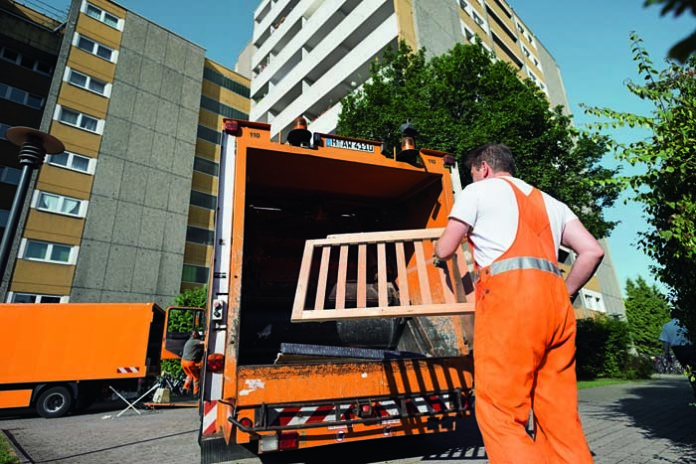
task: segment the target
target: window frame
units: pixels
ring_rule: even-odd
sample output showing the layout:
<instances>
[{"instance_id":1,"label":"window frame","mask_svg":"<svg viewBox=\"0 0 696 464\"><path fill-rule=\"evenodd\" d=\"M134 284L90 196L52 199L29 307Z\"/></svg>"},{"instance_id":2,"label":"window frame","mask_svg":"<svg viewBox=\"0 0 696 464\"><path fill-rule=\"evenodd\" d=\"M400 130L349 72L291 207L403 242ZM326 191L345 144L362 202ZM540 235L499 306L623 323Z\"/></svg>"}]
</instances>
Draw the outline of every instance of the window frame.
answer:
<instances>
[{"instance_id":1,"label":"window frame","mask_svg":"<svg viewBox=\"0 0 696 464\"><path fill-rule=\"evenodd\" d=\"M89 202L88 200L84 200L59 194L40 190L35 190L32 196L31 203L31 207L42 212L76 218L85 218ZM40 200L42 195L49 195L58 197L58 201L59 207L55 210L48 208L44 208L40 206ZM68 212L63 212L62 209L66 200L78 201L79 205L77 214L73 214Z\"/></svg>"},{"instance_id":2,"label":"window frame","mask_svg":"<svg viewBox=\"0 0 696 464\"><path fill-rule=\"evenodd\" d=\"M45 100L42 96L32 93L28 91L15 87L5 83L0 83L1 84L6 87L4 95L0 95L0 98L37 110L41 110L44 108ZM34 97L40 101L40 105L38 106L28 104L30 97ZM22 96L21 101L12 98L13 91L19 92Z\"/></svg>"},{"instance_id":3,"label":"window frame","mask_svg":"<svg viewBox=\"0 0 696 464\"><path fill-rule=\"evenodd\" d=\"M46 294L33 293L23 292L15 292L9 291L7 297L7 303L20 304L36 304L40 303L47 304L55 304L66 303L70 301L70 297L66 295L66 296ZM34 297L34 301L32 303L24 302L17 302L13 301L16 295L21 295ZM60 300L58 303L46 302L41 301L42 298L57 298Z\"/></svg>"},{"instance_id":4,"label":"window frame","mask_svg":"<svg viewBox=\"0 0 696 464\"><path fill-rule=\"evenodd\" d=\"M66 150L62 153L50 155L46 155L46 163L59 168L66 169L79 173L90 175L94 175L95 167L97 160L86 156L71 152ZM85 172L85 170L78 169L72 166L72 162L75 157L83 158L88 160L88 168ZM54 158L63 154L68 154L68 161L66 165L61 164L54 162Z\"/></svg>"},{"instance_id":5,"label":"window frame","mask_svg":"<svg viewBox=\"0 0 696 464\"><path fill-rule=\"evenodd\" d=\"M112 48L100 42L85 35L78 33L74 33L72 45L76 48L108 62L117 63L118 59L118 50ZM110 58L107 58L98 54L98 48L99 46L103 47L112 52ZM88 50L84 48L79 45L80 39L84 39L93 43L92 50Z\"/></svg>"},{"instance_id":6,"label":"window frame","mask_svg":"<svg viewBox=\"0 0 696 464\"><path fill-rule=\"evenodd\" d=\"M79 250L79 246L33 239L22 238L20 245L18 256L21 259L29 261L53 264L70 265L76 265L77 257ZM35 243L47 245L45 256L44 258L28 257L26 255L30 243ZM62 261L50 259L50 258L55 246L66 247L70 249L68 259L67 261Z\"/></svg>"},{"instance_id":7,"label":"window frame","mask_svg":"<svg viewBox=\"0 0 696 464\"><path fill-rule=\"evenodd\" d=\"M0 183L3 183L11 185L19 185L19 180L21 176L21 170L19 169L8 166L4 166L0 165ZM17 178L16 182L8 180L8 172L16 173Z\"/></svg>"},{"instance_id":8,"label":"window frame","mask_svg":"<svg viewBox=\"0 0 696 464\"><path fill-rule=\"evenodd\" d=\"M80 11L86 16L98 21L105 25L117 30L123 31L124 19L113 13L85 0L83 0L81 6ZM106 15L110 16L116 19L117 23L115 26L105 21ZM98 18L89 14L88 11L89 7L99 11L100 13Z\"/></svg>"},{"instance_id":9,"label":"window frame","mask_svg":"<svg viewBox=\"0 0 696 464\"><path fill-rule=\"evenodd\" d=\"M60 105L57 105L54 113L54 120L71 127L91 133L101 135L103 132L104 120L88 114L86 114L74 109ZM64 112L69 112L76 113L78 117L77 123L72 123L62 119ZM81 125L86 118L90 118L96 120L96 129L92 130Z\"/></svg>"},{"instance_id":10,"label":"window frame","mask_svg":"<svg viewBox=\"0 0 696 464\"><path fill-rule=\"evenodd\" d=\"M51 76L55 68L52 65L41 60L22 53L9 47L3 46L0 49L0 59L7 61L14 64L46 76ZM22 64L22 59L26 57L35 61L32 67L29 67ZM7 50L18 55L14 60L4 56L6 50ZM39 69L40 65L47 66L50 71L44 71Z\"/></svg>"},{"instance_id":11,"label":"window frame","mask_svg":"<svg viewBox=\"0 0 696 464\"><path fill-rule=\"evenodd\" d=\"M112 85L111 83L103 81L73 68L66 67L63 79L66 83L103 97L110 98ZM85 78L85 84L84 86L72 81L71 78L73 74L81 76ZM90 85L93 82L97 82L104 85L104 92L99 92L91 88Z\"/></svg>"}]
</instances>

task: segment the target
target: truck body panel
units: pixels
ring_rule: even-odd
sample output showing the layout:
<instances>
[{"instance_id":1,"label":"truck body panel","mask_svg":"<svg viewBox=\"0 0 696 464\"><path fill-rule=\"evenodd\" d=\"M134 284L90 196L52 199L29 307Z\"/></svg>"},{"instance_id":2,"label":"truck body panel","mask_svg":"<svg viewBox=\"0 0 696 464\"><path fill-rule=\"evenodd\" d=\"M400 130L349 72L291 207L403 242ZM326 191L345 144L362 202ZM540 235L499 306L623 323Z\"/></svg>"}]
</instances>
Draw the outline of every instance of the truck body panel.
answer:
<instances>
[{"instance_id":1,"label":"truck body panel","mask_svg":"<svg viewBox=\"0 0 696 464\"><path fill-rule=\"evenodd\" d=\"M203 441L223 437L231 445L258 440L259 452L401 435L453 430L453 418L470 413L473 366L470 350L473 325L471 262L464 254L446 269L436 269L429 260L433 241L446 224L454 199L450 168L445 162L445 153L423 150L403 161L381 154L380 143L314 133L312 146L293 146L270 141L270 125L245 121L225 120L222 142L214 260L212 267L206 355L225 355L219 369L204 368L201 413ZM306 250L315 245L321 250L313 255ZM387 247L389 240L399 242L394 250Z\"/></svg>"},{"instance_id":2,"label":"truck body panel","mask_svg":"<svg viewBox=\"0 0 696 464\"><path fill-rule=\"evenodd\" d=\"M3 304L0 308L0 326L5 327L5 345L2 356L3 368L0 372L0 407L29 406L41 389L50 386L62 385L71 387L75 395L78 390L77 384L88 385L91 381L106 380L118 381L142 378L149 374L158 374L161 355L165 316L163 310L153 303L60 303L56 304Z\"/></svg>"}]
</instances>

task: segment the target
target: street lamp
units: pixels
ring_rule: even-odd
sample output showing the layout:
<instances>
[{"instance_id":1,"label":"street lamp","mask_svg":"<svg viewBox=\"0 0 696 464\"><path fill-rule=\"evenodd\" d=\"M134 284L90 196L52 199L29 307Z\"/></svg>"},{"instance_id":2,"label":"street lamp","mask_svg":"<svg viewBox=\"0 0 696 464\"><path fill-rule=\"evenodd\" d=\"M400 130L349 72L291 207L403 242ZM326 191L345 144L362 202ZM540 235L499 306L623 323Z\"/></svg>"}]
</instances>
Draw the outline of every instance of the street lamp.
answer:
<instances>
[{"instance_id":1,"label":"street lamp","mask_svg":"<svg viewBox=\"0 0 696 464\"><path fill-rule=\"evenodd\" d=\"M31 128L18 126L8 129L5 137L14 144L20 147L19 158L22 169L14 199L8 217L8 221L0 245L0 282L4 278L11 247L14 240L21 212L25 201L33 171L42 165L46 154L53 154L62 153L65 149L63 143L52 135Z\"/></svg>"}]
</instances>

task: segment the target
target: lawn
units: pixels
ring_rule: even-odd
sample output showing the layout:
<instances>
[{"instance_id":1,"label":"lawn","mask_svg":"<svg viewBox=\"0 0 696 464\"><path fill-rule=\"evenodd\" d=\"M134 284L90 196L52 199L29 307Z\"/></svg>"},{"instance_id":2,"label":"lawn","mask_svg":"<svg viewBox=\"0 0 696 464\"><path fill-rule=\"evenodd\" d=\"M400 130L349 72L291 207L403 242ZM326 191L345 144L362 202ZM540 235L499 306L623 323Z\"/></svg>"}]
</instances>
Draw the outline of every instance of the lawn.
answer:
<instances>
[{"instance_id":1,"label":"lawn","mask_svg":"<svg viewBox=\"0 0 696 464\"><path fill-rule=\"evenodd\" d=\"M605 386L617 384L631 383L636 381L627 380L623 379L614 379L602 378L589 381L578 381L577 385L579 390Z\"/></svg>"},{"instance_id":2,"label":"lawn","mask_svg":"<svg viewBox=\"0 0 696 464\"><path fill-rule=\"evenodd\" d=\"M18 458L12 449L6 437L3 433L0 433L0 464L17 464L20 462Z\"/></svg>"}]
</instances>

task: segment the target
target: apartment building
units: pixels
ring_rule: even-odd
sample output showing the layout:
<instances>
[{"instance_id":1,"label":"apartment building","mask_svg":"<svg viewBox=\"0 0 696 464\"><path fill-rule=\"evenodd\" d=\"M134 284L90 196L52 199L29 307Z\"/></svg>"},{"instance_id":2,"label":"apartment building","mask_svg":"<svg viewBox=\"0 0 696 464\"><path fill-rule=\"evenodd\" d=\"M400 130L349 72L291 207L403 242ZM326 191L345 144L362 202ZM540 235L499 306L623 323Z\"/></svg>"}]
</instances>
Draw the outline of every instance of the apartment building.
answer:
<instances>
[{"instance_id":1,"label":"apartment building","mask_svg":"<svg viewBox=\"0 0 696 464\"><path fill-rule=\"evenodd\" d=\"M249 118L249 80L205 57L205 49L110 0L72 0L69 15L51 31L60 34L55 49L30 55L50 67L42 97L36 120L8 121L7 125L27 125L52 134L65 144L66 152L48 156L34 183L3 282L2 296L5 301L26 302L49 301L154 301L167 306L181 290L206 284L212 245L212 227L219 157L217 146L223 117ZM19 34L17 41L33 41L34 35ZM30 16L20 21L38 27Z\"/></svg>"},{"instance_id":2,"label":"apartment building","mask_svg":"<svg viewBox=\"0 0 696 464\"><path fill-rule=\"evenodd\" d=\"M253 49L251 61L251 119L272 124L272 135L283 139L298 116L303 115L309 122L309 129L316 132L329 133L335 129L341 108L340 99L369 78L370 64L389 47L395 48L402 38L414 49L425 47L429 57L445 53L456 43L473 43L478 36L484 46L497 59L509 62L522 78L530 78L546 94L552 105L569 106L559 68L552 56L530 29L505 0L261 0L254 14ZM584 317L594 312L624 315L625 311L621 291L610 257L606 257L598 273L582 292L576 303L578 315ZM564 260L566 270L574 258L569 255Z\"/></svg>"}]
</instances>

